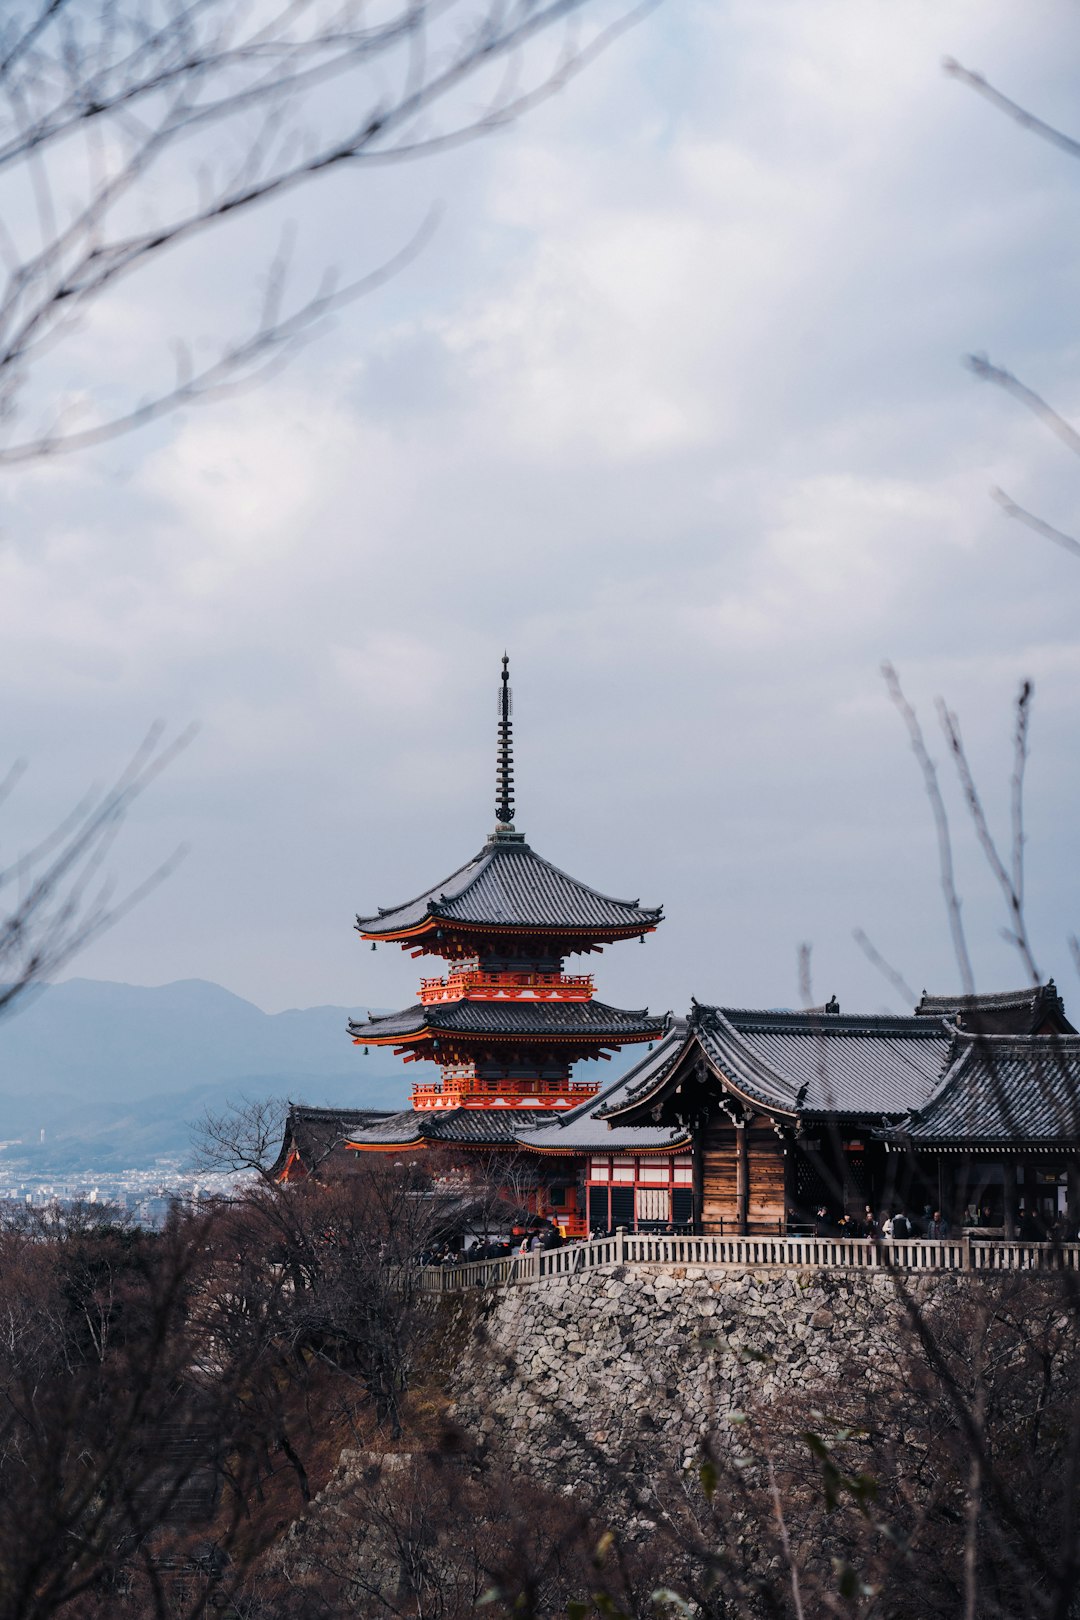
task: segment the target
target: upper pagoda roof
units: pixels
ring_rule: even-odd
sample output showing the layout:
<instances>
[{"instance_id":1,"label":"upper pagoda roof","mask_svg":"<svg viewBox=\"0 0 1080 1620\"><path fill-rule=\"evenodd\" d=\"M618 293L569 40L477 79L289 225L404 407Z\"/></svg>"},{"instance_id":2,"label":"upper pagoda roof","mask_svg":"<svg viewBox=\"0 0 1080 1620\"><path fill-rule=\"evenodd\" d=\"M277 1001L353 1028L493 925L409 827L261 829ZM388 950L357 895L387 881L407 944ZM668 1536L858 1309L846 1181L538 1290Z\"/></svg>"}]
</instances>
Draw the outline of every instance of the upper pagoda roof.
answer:
<instances>
[{"instance_id":1,"label":"upper pagoda roof","mask_svg":"<svg viewBox=\"0 0 1080 1620\"><path fill-rule=\"evenodd\" d=\"M924 991L915 1011L916 1016L948 1019L967 1031L989 1035L1031 1035L1043 1032L1069 1034L1077 1033L1066 1017L1063 1000L1053 979L1044 985L1027 986L1020 990L983 994L929 995Z\"/></svg>"},{"instance_id":2,"label":"upper pagoda roof","mask_svg":"<svg viewBox=\"0 0 1080 1620\"><path fill-rule=\"evenodd\" d=\"M642 907L639 902L612 898L579 881L536 854L520 835L502 831L493 834L479 853L449 877L401 906L379 909L375 916L357 917L357 928L366 938L390 938L415 935L444 920L467 929L543 932L559 935L570 933L592 937L641 933L662 921L662 907Z\"/></svg>"},{"instance_id":3,"label":"upper pagoda roof","mask_svg":"<svg viewBox=\"0 0 1080 1620\"><path fill-rule=\"evenodd\" d=\"M497 1002L461 1000L453 1003L417 1004L391 1014L369 1018L366 1022L350 1021L348 1028L354 1040L385 1041L391 1039L406 1042L418 1035L443 1033L511 1040L518 1037L572 1041L579 1038L610 1043L659 1038L667 1026L667 1014L651 1017L646 1009L631 1011L615 1008L598 1001Z\"/></svg>"}]
</instances>

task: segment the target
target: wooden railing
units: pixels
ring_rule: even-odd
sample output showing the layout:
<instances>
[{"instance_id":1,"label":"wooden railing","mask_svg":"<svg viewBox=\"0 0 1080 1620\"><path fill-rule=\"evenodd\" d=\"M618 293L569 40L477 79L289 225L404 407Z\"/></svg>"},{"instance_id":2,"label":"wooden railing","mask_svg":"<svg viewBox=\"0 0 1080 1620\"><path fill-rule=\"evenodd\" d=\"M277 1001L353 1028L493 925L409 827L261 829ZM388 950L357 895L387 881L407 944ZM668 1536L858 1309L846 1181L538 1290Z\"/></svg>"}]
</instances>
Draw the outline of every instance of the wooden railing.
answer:
<instances>
[{"instance_id":1,"label":"wooden railing","mask_svg":"<svg viewBox=\"0 0 1080 1620\"><path fill-rule=\"evenodd\" d=\"M509 1257L424 1268L420 1274L420 1289L433 1293L524 1284L620 1265L658 1264L706 1267L815 1269L826 1268L904 1272L998 1272L1080 1270L1080 1245L976 1239L964 1236L940 1241L921 1239L901 1241L803 1237L767 1237L656 1236L618 1231L614 1236Z\"/></svg>"}]
</instances>

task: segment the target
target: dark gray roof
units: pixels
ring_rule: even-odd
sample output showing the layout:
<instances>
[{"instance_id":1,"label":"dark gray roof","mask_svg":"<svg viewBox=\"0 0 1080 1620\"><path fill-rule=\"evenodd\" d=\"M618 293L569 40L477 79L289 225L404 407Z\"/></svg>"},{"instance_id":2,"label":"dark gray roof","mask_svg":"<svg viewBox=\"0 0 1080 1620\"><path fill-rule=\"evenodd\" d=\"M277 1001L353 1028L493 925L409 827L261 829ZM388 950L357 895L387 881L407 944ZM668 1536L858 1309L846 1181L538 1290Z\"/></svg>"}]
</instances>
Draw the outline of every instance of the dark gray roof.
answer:
<instances>
[{"instance_id":1,"label":"dark gray roof","mask_svg":"<svg viewBox=\"0 0 1080 1620\"><path fill-rule=\"evenodd\" d=\"M647 1010L631 1011L614 1008L597 1001L510 1001L504 1002L463 1000L450 1003L416 1004L398 1012L360 1022L350 1021L348 1028L354 1040L393 1037L407 1038L424 1030L506 1038L514 1037L572 1039L577 1035L591 1040L602 1039L612 1043L630 1039L659 1038L667 1025L667 1015L649 1017Z\"/></svg>"},{"instance_id":2,"label":"dark gray roof","mask_svg":"<svg viewBox=\"0 0 1080 1620\"><path fill-rule=\"evenodd\" d=\"M810 1013L711 1007L694 1002L686 1044L696 1041L712 1067L747 1097L768 1109L793 1116L846 1115L877 1117L902 1114L925 1103L938 1086L949 1050L950 1031L944 1024L927 1018L843 1015L816 1011ZM641 1105L664 1091L669 1074L644 1078L602 1112L614 1115Z\"/></svg>"},{"instance_id":3,"label":"dark gray roof","mask_svg":"<svg viewBox=\"0 0 1080 1620\"><path fill-rule=\"evenodd\" d=\"M949 1049L949 1034L941 1023L907 1017L790 1013L707 1008L698 1024L706 1050L737 1084L741 1080L751 1095L808 1114L899 1114L925 1102L937 1087Z\"/></svg>"},{"instance_id":4,"label":"dark gray roof","mask_svg":"<svg viewBox=\"0 0 1080 1620\"><path fill-rule=\"evenodd\" d=\"M1046 1144L1056 1141L1080 1142L1080 1036L988 1036L960 1034L955 1037L950 1065L935 1096L902 1127L902 1134L916 1145L933 1143Z\"/></svg>"},{"instance_id":5,"label":"dark gray roof","mask_svg":"<svg viewBox=\"0 0 1080 1620\"><path fill-rule=\"evenodd\" d=\"M989 1035L1033 1035L1049 1025L1058 1033L1077 1033L1066 1017L1063 999L1058 992L1054 980L1050 979L1046 985L1029 986L1016 991L969 995L931 996L924 992L914 1012L918 1017L946 1018L968 1031Z\"/></svg>"},{"instance_id":6,"label":"dark gray roof","mask_svg":"<svg viewBox=\"0 0 1080 1620\"><path fill-rule=\"evenodd\" d=\"M370 1127L389 1117L389 1111L385 1110L314 1107L291 1102L287 1116L282 1146L272 1171L279 1174L284 1168L294 1149L307 1170L315 1169L333 1152L350 1130Z\"/></svg>"},{"instance_id":7,"label":"dark gray roof","mask_svg":"<svg viewBox=\"0 0 1080 1620\"><path fill-rule=\"evenodd\" d=\"M534 1121L537 1113L536 1109L488 1108L457 1108L445 1112L406 1110L383 1120L377 1125L351 1133L346 1140L367 1146L408 1145L421 1142L467 1143L478 1146L504 1146L512 1144L524 1126Z\"/></svg>"},{"instance_id":8,"label":"dark gray roof","mask_svg":"<svg viewBox=\"0 0 1080 1620\"><path fill-rule=\"evenodd\" d=\"M628 1153L680 1148L690 1143L690 1133L681 1126L613 1126L597 1116L597 1110L612 1105L629 1090L655 1081L667 1071L682 1050L686 1027L684 1020L676 1020L654 1050L594 1098L554 1118L546 1115L518 1132L516 1139L522 1147L545 1153L575 1152Z\"/></svg>"},{"instance_id":9,"label":"dark gray roof","mask_svg":"<svg viewBox=\"0 0 1080 1620\"><path fill-rule=\"evenodd\" d=\"M357 928L366 935L392 934L415 927L430 917L494 928L553 930L603 934L623 930L631 932L654 927L662 918L662 908L642 907L638 901L615 900L578 881L540 857L515 834L494 835L476 857L449 877L402 906L379 910L376 916L357 917Z\"/></svg>"}]
</instances>

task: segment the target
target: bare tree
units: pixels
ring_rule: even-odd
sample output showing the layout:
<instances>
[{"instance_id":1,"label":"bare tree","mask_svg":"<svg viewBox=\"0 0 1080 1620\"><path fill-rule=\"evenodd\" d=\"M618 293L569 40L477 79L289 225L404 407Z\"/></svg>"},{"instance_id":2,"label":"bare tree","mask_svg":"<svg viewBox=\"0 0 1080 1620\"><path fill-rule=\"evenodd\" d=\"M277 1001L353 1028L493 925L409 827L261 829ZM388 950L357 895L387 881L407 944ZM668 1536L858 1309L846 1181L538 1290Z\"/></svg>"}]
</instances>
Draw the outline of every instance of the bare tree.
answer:
<instances>
[{"instance_id":1,"label":"bare tree","mask_svg":"<svg viewBox=\"0 0 1080 1620\"><path fill-rule=\"evenodd\" d=\"M289 1104L281 1098L253 1099L245 1097L221 1110L208 1110L195 1127L193 1165L199 1171L227 1172L237 1176L251 1176L268 1185L273 1185L272 1166L280 1148Z\"/></svg>"},{"instance_id":2,"label":"bare tree","mask_svg":"<svg viewBox=\"0 0 1080 1620\"><path fill-rule=\"evenodd\" d=\"M340 274L329 266L317 287L297 295L289 284L287 246L266 270L264 296L249 330L224 341L214 355L194 355L190 333L176 332L176 366L119 409L104 402L103 378L91 378L86 402L31 410L33 377L66 345L78 320L185 242L224 231L261 204L273 203L335 170L363 171L423 157L507 124L579 71L641 8L580 39L573 25L594 0L391 0L383 7L355 0L12 0L0 24L0 461L9 463L100 442L178 406L250 380L286 358L317 320L384 280L422 243L428 228L423 225L388 259Z\"/></svg>"},{"instance_id":3,"label":"bare tree","mask_svg":"<svg viewBox=\"0 0 1080 1620\"><path fill-rule=\"evenodd\" d=\"M133 804L190 740L191 731L170 742L164 741L161 728L155 726L120 776L105 789L89 792L53 831L28 851L12 856L0 868L0 1013L7 1009L35 984L45 982L66 965L76 953L119 920L171 871L183 853L179 850L138 883L118 893L104 866L106 859ZM16 788L24 767L15 767L0 788L0 806Z\"/></svg>"}]
</instances>

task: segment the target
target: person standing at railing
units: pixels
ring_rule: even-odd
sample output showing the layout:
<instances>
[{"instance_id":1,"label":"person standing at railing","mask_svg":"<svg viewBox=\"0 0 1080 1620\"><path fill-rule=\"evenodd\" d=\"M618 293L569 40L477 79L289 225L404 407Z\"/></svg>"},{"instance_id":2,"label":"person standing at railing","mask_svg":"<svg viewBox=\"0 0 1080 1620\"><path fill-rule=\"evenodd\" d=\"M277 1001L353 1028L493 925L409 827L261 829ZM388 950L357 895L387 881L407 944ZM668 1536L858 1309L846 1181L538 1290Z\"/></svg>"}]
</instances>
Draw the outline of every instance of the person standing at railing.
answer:
<instances>
[{"instance_id":1,"label":"person standing at railing","mask_svg":"<svg viewBox=\"0 0 1080 1620\"><path fill-rule=\"evenodd\" d=\"M907 1241L912 1235L912 1225L907 1215L902 1210L893 1216L891 1235L894 1241Z\"/></svg>"},{"instance_id":2,"label":"person standing at railing","mask_svg":"<svg viewBox=\"0 0 1080 1620\"><path fill-rule=\"evenodd\" d=\"M943 1241L949 1237L949 1224L940 1210L934 1210L931 1218L927 1225L926 1234L928 1238L934 1241Z\"/></svg>"}]
</instances>

